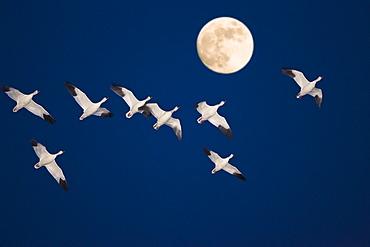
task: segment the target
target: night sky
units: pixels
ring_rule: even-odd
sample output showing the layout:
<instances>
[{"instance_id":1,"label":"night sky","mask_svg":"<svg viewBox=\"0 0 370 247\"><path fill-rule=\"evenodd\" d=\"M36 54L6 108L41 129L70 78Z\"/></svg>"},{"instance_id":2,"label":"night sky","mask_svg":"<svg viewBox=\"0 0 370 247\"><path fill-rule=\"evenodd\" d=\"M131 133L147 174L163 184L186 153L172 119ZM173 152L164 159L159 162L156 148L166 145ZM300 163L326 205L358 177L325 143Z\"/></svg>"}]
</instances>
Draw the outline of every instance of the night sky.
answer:
<instances>
[{"instance_id":1,"label":"night sky","mask_svg":"<svg viewBox=\"0 0 370 247\"><path fill-rule=\"evenodd\" d=\"M24 109L16 113L11 112L16 103L1 91L0 97L0 158L0 246L370 246L370 106L369 97L370 83L368 76L370 49L370 3L366 1L217 1L35 1L3 1L0 5L0 83L15 88L27 94L40 89L34 100L45 108L57 121L52 125ZM197 54L196 41L199 31L208 21L223 16L236 18L248 26L253 36L255 49L250 62L240 71L229 75L215 73L203 65ZM181 120L184 140L179 141L168 125L154 131L155 119L138 114L129 119L124 116L129 109L125 102L110 89L112 83L131 89L139 100L149 96L165 110L181 107L173 116ZM44 167L37 170L32 166L39 161L30 143L33 138L47 147L50 153L66 150L56 160L66 176L70 191L64 192ZM82 121L78 119L83 112L63 84L67 80L87 94L93 102L110 97L103 105L113 113L113 118L91 116ZM207 121L200 125L196 121L200 115L192 106L203 100L212 105L226 99L226 104L219 109L219 114L226 117L235 139L229 139ZM317 86L323 90L323 103L320 110L311 96L296 99L299 88L294 80L281 72L282 67L302 70L309 81L324 76ZM229 162L239 168L246 178L245 182L223 171L211 174L214 165L203 152L203 146L225 157L236 154Z\"/></svg>"}]
</instances>

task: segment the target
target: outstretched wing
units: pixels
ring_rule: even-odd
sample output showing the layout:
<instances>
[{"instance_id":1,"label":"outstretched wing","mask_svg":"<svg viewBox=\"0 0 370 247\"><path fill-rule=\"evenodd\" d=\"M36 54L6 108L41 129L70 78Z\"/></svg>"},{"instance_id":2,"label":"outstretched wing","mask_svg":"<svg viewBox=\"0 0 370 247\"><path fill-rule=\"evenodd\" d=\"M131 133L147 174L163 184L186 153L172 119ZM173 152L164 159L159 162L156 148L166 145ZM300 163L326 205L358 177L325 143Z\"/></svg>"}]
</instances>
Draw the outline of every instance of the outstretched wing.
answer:
<instances>
[{"instance_id":1,"label":"outstretched wing","mask_svg":"<svg viewBox=\"0 0 370 247\"><path fill-rule=\"evenodd\" d=\"M126 102L129 107L131 107L140 101L138 101L138 100L131 91L124 87L114 84L111 85L111 90L115 92L118 95L122 97L125 102Z\"/></svg>"},{"instance_id":2,"label":"outstretched wing","mask_svg":"<svg viewBox=\"0 0 370 247\"><path fill-rule=\"evenodd\" d=\"M205 102L207 101L203 101L201 102L200 102L194 105L194 109L195 107L197 111L201 114L209 107L211 107Z\"/></svg>"},{"instance_id":3,"label":"outstretched wing","mask_svg":"<svg viewBox=\"0 0 370 247\"><path fill-rule=\"evenodd\" d=\"M143 111L148 110L149 110L153 116L155 116L157 119L162 116L165 112L165 111L160 108L157 103L147 103L149 104L145 104L145 105L139 109L145 110Z\"/></svg>"},{"instance_id":4,"label":"outstretched wing","mask_svg":"<svg viewBox=\"0 0 370 247\"><path fill-rule=\"evenodd\" d=\"M14 88L3 85L2 84L2 89L9 97L15 101L17 101L17 100L20 96L24 96L25 95L18 90Z\"/></svg>"},{"instance_id":5,"label":"outstretched wing","mask_svg":"<svg viewBox=\"0 0 370 247\"><path fill-rule=\"evenodd\" d=\"M213 151L210 150L206 148L203 148L204 153L209 157L211 161L215 163L215 167L216 166L216 162L220 159L222 158L219 155Z\"/></svg>"},{"instance_id":6,"label":"outstretched wing","mask_svg":"<svg viewBox=\"0 0 370 247\"><path fill-rule=\"evenodd\" d=\"M228 163L224 168L223 166L223 170L224 170L229 173L244 181L246 181L246 179L240 171L234 166Z\"/></svg>"},{"instance_id":7,"label":"outstretched wing","mask_svg":"<svg viewBox=\"0 0 370 247\"><path fill-rule=\"evenodd\" d=\"M92 114L94 115L104 117L112 117L113 115L108 109L101 107L99 107L97 111Z\"/></svg>"},{"instance_id":8,"label":"outstretched wing","mask_svg":"<svg viewBox=\"0 0 370 247\"><path fill-rule=\"evenodd\" d=\"M166 125L170 126L174 131L178 139L178 140L182 140L182 132L180 120L176 118L171 117L166 123Z\"/></svg>"},{"instance_id":9,"label":"outstretched wing","mask_svg":"<svg viewBox=\"0 0 370 247\"><path fill-rule=\"evenodd\" d=\"M37 156L40 158L44 155L46 155L44 154L50 155L50 154L47 150L45 146L33 139L31 140L31 144Z\"/></svg>"},{"instance_id":10,"label":"outstretched wing","mask_svg":"<svg viewBox=\"0 0 370 247\"><path fill-rule=\"evenodd\" d=\"M24 107L32 113L42 118L46 121L52 124L56 124L54 123L56 122L52 117L43 107L32 100Z\"/></svg>"},{"instance_id":11,"label":"outstretched wing","mask_svg":"<svg viewBox=\"0 0 370 247\"><path fill-rule=\"evenodd\" d=\"M321 107L322 103L323 96L322 91L322 90L318 88L314 88L309 94L314 97L317 104L319 108Z\"/></svg>"},{"instance_id":12,"label":"outstretched wing","mask_svg":"<svg viewBox=\"0 0 370 247\"><path fill-rule=\"evenodd\" d=\"M68 82L65 82L65 85L70 93L76 101L84 110L86 109L92 105L92 103L85 93L83 92L78 88Z\"/></svg>"},{"instance_id":13,"label":"outstretched wing","mask_svg":"<svg viewBox=\"0 0 370 247\"><path fill-rule=\"evenodd\" d=\"M64 175L62 170L61 169L54 160L54 161L47 165L45 165L46 168L49 172L63 189L66 191L70 189L69 188L67 184L66 179Z\"/></svg>"},{"instance_id":14,"label":"outstretched wing","mask_svg":"<svg viewBox=\"0 0 370 247\"><path fill-rule=\"evenodd\" d=\"M282 72L287 75L294 79L296 82L301 88L305 86L309 83L307 79L305 77L303 73L297 70L291 69L282 69Z\"/></svg>"},{"instance_id":15,"label":"outstretched wing","mask_svg":"<svg viewBox=\"0 0 370 247\"><path fill-rule=\"evenodd\" d=\"M225 118L221 116L216 112L213 116L208 119L208 121L221 130L223 134L225 134L228 138L232 139L233 137L230 126L228 124Z\"/></svg>"}]
</instances>

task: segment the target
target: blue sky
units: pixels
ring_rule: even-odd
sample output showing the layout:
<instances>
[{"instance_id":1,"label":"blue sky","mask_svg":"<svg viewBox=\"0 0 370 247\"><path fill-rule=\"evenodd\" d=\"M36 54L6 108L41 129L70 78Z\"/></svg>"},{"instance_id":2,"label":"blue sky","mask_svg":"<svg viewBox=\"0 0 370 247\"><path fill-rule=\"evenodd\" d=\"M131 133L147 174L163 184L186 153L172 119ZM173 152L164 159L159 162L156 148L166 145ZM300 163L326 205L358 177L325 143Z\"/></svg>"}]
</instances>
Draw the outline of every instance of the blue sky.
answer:
<instances>
[{"instance_id":1,"label":"blue sky","mask_svg":"<svg viewBox=\"0 0 370 247\"><path fill-rule=\"evenodd\" d=\"M57 121L54 126L24 110L13 113L14 102L4 92L0 99L1 154L0 183L0 242L2 246L103 246L370 246L370 133L369 82L366 71L369 67L369 4L364 1L190 1L129 1L68 1L7 1L1 3L0 13L1 83L26 93L41 90L34 100L44 106ZM200 30L208 21L221 16L235 17L249 27L254 39L255 51L249 64L239 72L228 75L213 73L201 63L196 51L196 39ZM166 111L177 105L181 107L173 116L181 120L184 140L178 141L171 129L165 126L156 131L152 127L156 120L137 115L130 119L124 117L129 108L109 87L113 83L128 87L140 100L150 95ZM32 167L38 160L30 144L32 137L44 144L50 152L67 151L56 159L66 177L71 191L63 191L44 168L37 170ZM83 112L63 85L67 80L81 89L94 101L110 97L103 105L114 113L112 118L89 117L83 121L77 120ZM193 105L204 100L211 104L227 100L218 112L227 118L235 138L230 140L207 122L200 125L195 121L199 116ZM294 98L300 90L292 79L281 73L283 66L302 70L309 80L325 76L316 86L323 90L323 105L319 110L312 97ZM223 157L235 153L230 163L238 167L248 179L244 182L222 171L212 175L213 164L202 151L203 147L216 151Z\"/></svg>"}]
</instances>

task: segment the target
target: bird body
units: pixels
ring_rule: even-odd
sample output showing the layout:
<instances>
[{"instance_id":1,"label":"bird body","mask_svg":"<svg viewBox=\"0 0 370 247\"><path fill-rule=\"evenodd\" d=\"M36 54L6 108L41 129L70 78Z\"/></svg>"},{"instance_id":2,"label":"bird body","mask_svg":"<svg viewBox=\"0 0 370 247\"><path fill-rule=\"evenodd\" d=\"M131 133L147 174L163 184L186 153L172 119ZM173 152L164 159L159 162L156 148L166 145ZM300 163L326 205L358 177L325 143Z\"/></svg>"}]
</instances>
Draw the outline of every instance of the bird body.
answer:
<instances>
[{"instance_id":1,"label":"bird body","mask_svg":"<svg viewBox=\"0 0 370 247\"><path fill-rule=\"evenodd\" d=\"M100 107L102 103L103 103L108 100L108 97L104 97L102 100L96 103L91 102L91 105L86 108L83 110L83 114L80 116L79 120L82 120L91 115L96 113Z\"/></svg>"},{"instance_id":2,"label":"bird body","mask_svg":"<svg viewBox=\"0 0 370 247\"><path fill-rule=\"evenodd\" d=\"M34 165L35 168L37 169L41 167L49 164L55 160L57 156L58 156L64 153L66 151L59 151L58 153L54 154L49 154L45 152L40 158L39 162Z\"/></svg>"},{"instance_id":3,"label":"bird body","mask_svg":"<svg viewBox=\"0 0 370 247\"><path fill-rule=\"evenodd\" d=\"M28 105L31 101L34 95L38 94L39 92L40 91L36 90L32 93L27 95L25 94L21 96L18 97L17 103L15 107L13 108L13 112L16 112Z\"/></svg>"}]
</instances>

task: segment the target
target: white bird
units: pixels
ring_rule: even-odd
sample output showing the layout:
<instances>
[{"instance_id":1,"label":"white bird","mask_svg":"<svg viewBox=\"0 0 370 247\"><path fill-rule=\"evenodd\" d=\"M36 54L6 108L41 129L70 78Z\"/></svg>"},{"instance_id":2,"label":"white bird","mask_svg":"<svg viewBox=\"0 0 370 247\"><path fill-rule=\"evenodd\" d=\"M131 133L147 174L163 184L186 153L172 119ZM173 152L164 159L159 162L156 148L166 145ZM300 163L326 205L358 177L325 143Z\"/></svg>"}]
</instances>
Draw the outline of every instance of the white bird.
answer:
<instances>
[{"instance_id":1,"label":"white bird","mask_svg":"<svg viewBox=\"0 0 370 247\"><path fill-rule=\"evenodd\" d=\"M80 116L79 120L82 120L91 115L94 115L104 117L112 117L113 114L107 109L105 108L100 107L102 103L104 103L108 98L109 97L105 97L100 101L96 103L91 102L89 98L88 98L86 94L76 87L68 82L65 82L65 85L70 93L74 98L78 104L82 107L84 113Z\"/></svg>"},{"instance_id":2,"label":"white bird","mask_svg":"<svg viewBox=\"0 0 370 247\"><path fill-rule=\"evenodd\" d=\"M291 69L282 69L282 72L287 75L294 79L296 83L300 86L301 90L300 91L297 95L296 97L300 99L301 98L305 95L308 94L315 98L315 100L319 108L321 107L322 103L323 94L321 89L315 87L316 83L321 80L324 76L319 76L315 81L309 82L305 77L303 73L297 70Z\"/></svg>"},{"instance_id":3,"label":"white bird","mask_svg":"<svg viewBox=\"0 0 370 247\"><path fill-rule=\"evenodd\" d=\"M39 92L40 91L36 90L32 93L27 95L22 93L18 90L14 88L3 85L2 86L2 90L12 99L17 103L15 107L13 108L13 112L16 112L23 108L25 108L32 113L42 118L46 121L52 124L55 124L55 121L47 111L40 105L36 103L32 100L33 96L39 93Z\"/></svg>"},{"instance_id":4,"label":"white bird","mask_svg":"<svg viewBox=\"0 0 370 247\"><path fill-rule=\"evenodd\" d=\"M164 124L170 126L174 131L179 141L180 140L182 139L182 131L181 127L180 120L172 117L172 114L180 108L179 106L174 107L173 109L169 111L165 111L160 108L157 103L150 103L146 104L138 110L149 110L153 116L157 118L157 121L153 126L154 129L157 130Z\"/></svg>"},{"instance_id":5,"label":"white bird","mask_svg":"<svg viewBox=\"0 0 370 247\"><path fill-rule=\"evenodd\" d=\"M215 168L213 168L212 173L213 174L214 174L220 170L222 169L227 172L236 177L241 179L241 180L245 181L246 179L240 171L234 166L230 164L229 165L229 161L233 156L234 158L234 154L230 154L229 157L223 158L222 158L216 153L206 148L203 148L204 153L211 159L214 164L215 162Z\"/></svg>"},{"instance_id":6,"label":"white bird","mask_svg":"<svg viewBox=\"0 0 370 247\"><path fill-rule=\"evenodd\" d=\"M206 148L203 148L204 153L208 156L215 165L215 167L212 171L212 175L213 174L222 169L227 172L244 181L246 181L246 179L240 171L234 166L230 164L229 165L229 160L235 155L233 154L225 158L221 158L217 153Z\"/></svg>"},{"instance_id":7,"label":"white bird","mask_svg":"<svg viewBox=\"0 0 370 247\"><path fill-rule=\"evenodd\" d=\"M57 156L62 154L66 151L59 151L58 153L54 154L50 154L47 150L45 146L33 139L32 138L31 143L31 144L36 154L39 158L39 162L34 165L35 170L41 168L39 167L45 166L48 171L65 191L69 190L69 188L67 184L66 179L61 169L57 164L55 160Z\"/></svg>"},{"instance_id":8,"label":"white bird","mask_svg":"<svg viewBox=\"0 0 370 247\"><path fill-rule=\"evenodd\" d=\"M207 120L212 124L221 130L223 134L225 134L229 139L233 138L233 135L230 127L227 122L225 118L219 115L217 111L220 106L224 105L227 101L222 101L218 104L211 106L206 103L206 101L203 101L193 106L202 116L197 119L197 122L200 124Z\"/></svg>"},{"instance_id":9,"label":"white bird","mask_svg":"<svg viewBox=\"0 0 370 247\"><path fill-rule=\"evenodd\" d=\"M110 88L118 95L121 96L130 108L130 109L126 114L126 118L131 118L134 114L138 112L142 113L145 117L150 117L151 115L150 111L146 110L139 110L139 108L145 105L147 101L148 101L153 97L149 96L143 100L139 101L130 90L121 86L114 84L112 84Z\"/></svg>"}]
</instances>

